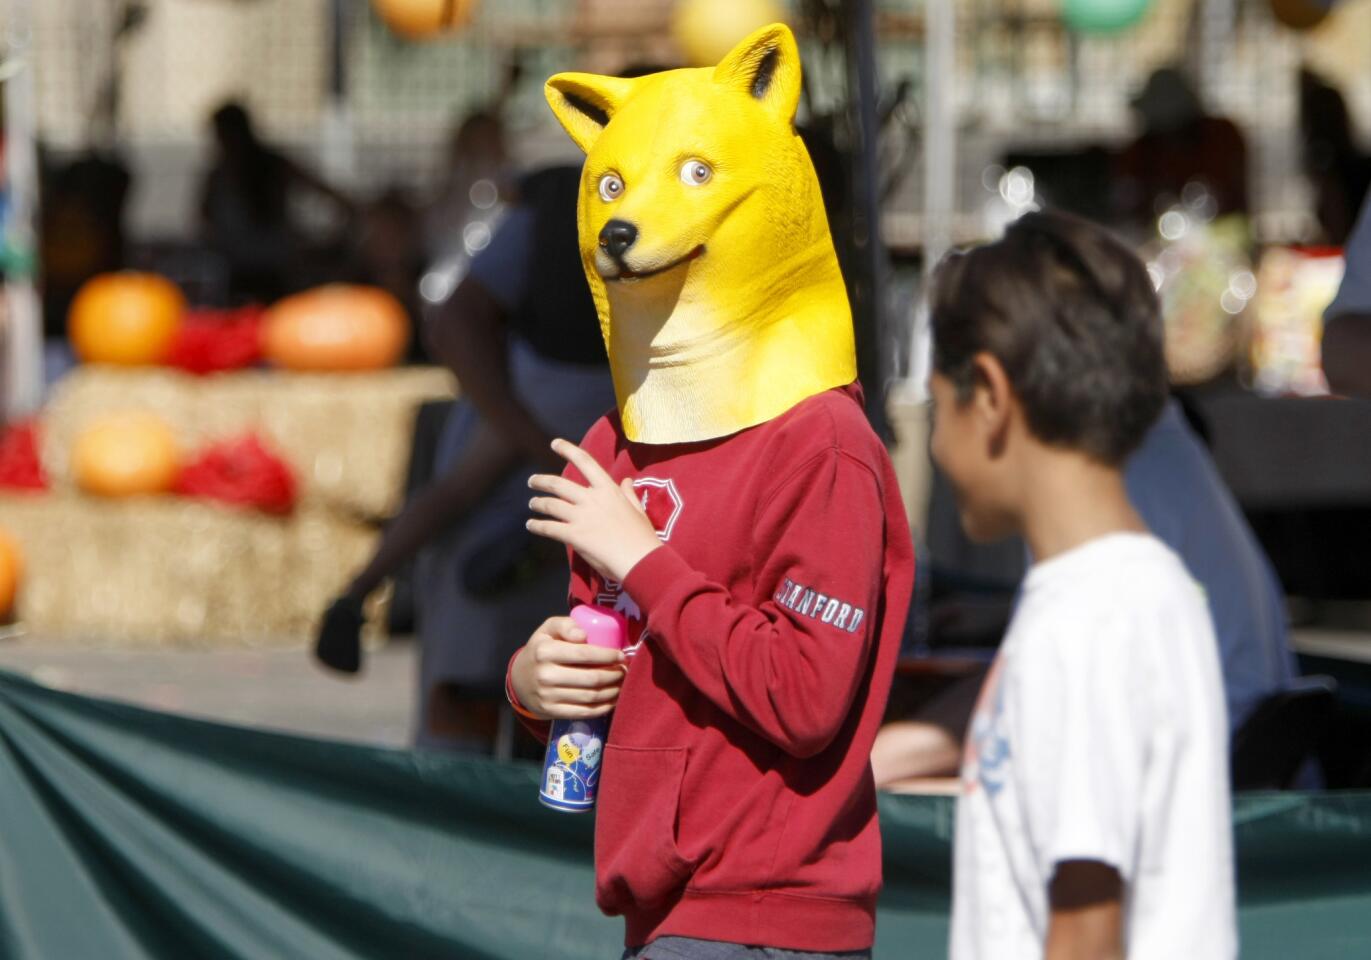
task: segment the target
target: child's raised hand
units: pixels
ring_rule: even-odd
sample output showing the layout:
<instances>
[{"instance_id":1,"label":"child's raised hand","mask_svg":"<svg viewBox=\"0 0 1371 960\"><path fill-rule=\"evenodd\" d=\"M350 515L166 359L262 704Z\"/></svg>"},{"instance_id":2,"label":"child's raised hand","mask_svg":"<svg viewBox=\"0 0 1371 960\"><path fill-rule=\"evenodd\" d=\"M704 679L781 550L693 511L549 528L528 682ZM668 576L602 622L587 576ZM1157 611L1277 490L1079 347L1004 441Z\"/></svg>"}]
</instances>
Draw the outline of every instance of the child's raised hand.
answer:
<instances>
[{"instance_id":1,"label":"child's raised hand","mask_svg":"<svg viewBox=\"0 0 1371 960\"><path fill-rule=\"evenodd\" d=\"M621 651L588 645L584 631L569 617L553 617L544 622L534 633L516 658L511 670L511 685L520 705L533 714L549 719L582 719L605 715L614 709L624 677L625 656Z\"/></svg>"},{"instance_id":2,"label":"child's raised hand","mask_svg":"<svg viewBox=\"0 0 1371 960\"><path fill-rule=\"evenodd\" d=\"M583 486L563 477L544 474L533 475L529 487L546 495L530 500L530 508L546 518L528 520L527 527L531 532L566 544L606 578L621 582L641 559L661 545L653 526L640 504L629 480L618 486L593 457L574 444L560 439L553 442L552 449L578 469L589 483Z\"/></svg>"}]
</instances>

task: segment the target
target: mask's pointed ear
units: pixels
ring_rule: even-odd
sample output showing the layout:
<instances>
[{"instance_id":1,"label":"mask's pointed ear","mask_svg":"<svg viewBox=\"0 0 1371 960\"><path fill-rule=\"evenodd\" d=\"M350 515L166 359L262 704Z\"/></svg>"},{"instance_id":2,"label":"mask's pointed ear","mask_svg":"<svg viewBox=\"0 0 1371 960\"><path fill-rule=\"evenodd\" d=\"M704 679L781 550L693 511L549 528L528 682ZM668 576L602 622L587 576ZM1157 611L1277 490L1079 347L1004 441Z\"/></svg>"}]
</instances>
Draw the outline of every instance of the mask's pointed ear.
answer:
<instances>
[{"instance_id":1,"label":"mask's pointed ear","mask_svg":"<svg viewBox=\"0 0 1371 960\"><path fill-rule=\"evenodd\" d=\"M713 75L714 81L734 87L752 97L787 122L793 121L798 105L801 89L801 64L798 50L793 34L787 26L777 23L758 29L738 44L716 67Z\"/></svg>"},{"instance_id":2,"label":"mask's pointed ear","mask_svg":"<svg viewBox=\"0 0 1371 960\"><path fill-rule=\"evenodd\" d=\"M629 79L580 73L560 73L550 78L545 85L545 95L554 114L575 143L587 154L617 110L630 94L635 81Z\"/></svg>"}]
</instances>

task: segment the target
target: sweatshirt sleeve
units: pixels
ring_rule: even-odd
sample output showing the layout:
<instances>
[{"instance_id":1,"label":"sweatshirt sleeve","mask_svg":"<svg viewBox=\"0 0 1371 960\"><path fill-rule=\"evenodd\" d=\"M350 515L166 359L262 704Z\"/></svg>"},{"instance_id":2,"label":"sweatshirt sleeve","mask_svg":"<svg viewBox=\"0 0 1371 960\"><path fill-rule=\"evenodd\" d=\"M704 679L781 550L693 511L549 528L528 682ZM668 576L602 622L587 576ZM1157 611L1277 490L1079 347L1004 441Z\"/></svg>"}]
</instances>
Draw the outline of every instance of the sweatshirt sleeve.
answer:
<instances>
[{"instance_id":1,"label":"sweatshirt sleeve","mask_svg":"<svg viewBox=\"0 0 1371 960\"><path fill-rule=\"evenodd\" d=\"M759 500L752 536L757 591L752 603L743 602L690 566L669 544L650 553L629 572L623 587L646 615L650 641L679 667L688 680L721 710L795 757L810 757L824 750L842 727L865 672L882 584L885 531L883 504L875 474L864 463L835 447L812 456Z\"/></svg>"}]
</instances>

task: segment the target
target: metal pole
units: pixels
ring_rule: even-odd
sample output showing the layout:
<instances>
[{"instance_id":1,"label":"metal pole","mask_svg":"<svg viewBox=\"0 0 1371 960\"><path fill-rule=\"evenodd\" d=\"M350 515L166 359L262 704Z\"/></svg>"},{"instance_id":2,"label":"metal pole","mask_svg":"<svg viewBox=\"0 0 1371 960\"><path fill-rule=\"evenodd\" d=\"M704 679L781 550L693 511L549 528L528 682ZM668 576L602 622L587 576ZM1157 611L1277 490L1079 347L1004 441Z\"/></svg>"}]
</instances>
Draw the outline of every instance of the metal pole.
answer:
<instances>
[{"instance_id":1,"label":"metal pole","mask_svg":"<svg viewBox=\"0 0 1371 960\"><path fill-rule=\"evenodd\" d=\"M924 74L925 122L923 141L924 160L923 249L923 268L925 284L939 261L952 245L952 231L957 205L955 93L956 89L956 0L925 0L925 51ZM905 394L910 399L925 400L929 345L926 313L921 301L909 326Z\"/></svg>"},{"instance_id":2,"label":"metal pole","mask_svg":"<svg viewBox=\"0 0 1371 960\"><path fill-rule=\"evenodd\" d=\"M34 84L31 0L6 0L7 13L0 42L0 63L4 69L3 94L5 101L4 161L10 206L2 244L10 256L3 291L6 302L3 312L4 374L2 403L4 417L29 414L40 406L44 385L41 305L34 285L34 266L36 258L36 221L38 210L38 174L35 135Z\"/></svg>"},{"instance_id":3,"label":"metal pole","mask_svg":"<svg viewBox=\"0 0 1371 960\"><path fill-rule=\"evenodd\" d=\"M1197 85L1206 108L1221 113L1220 83L1222 76L1219 66L1228 62L1236 26L1236 0L1202 0L1200 35L1201 54L1196 65L1198 70Z\"/></svg>"},{"instance_id":4,"label":"metal pole","mask_svg":"<svg viewBox=\"0 0 1371 960\"><path fill-rule=\"evenodd\" d=\"M347 96L347 59L349 36L348 28L350 3L346 0L331 0L327 13L330 44L328 91L322 122L322 166L327 177L334 182L354 186L357 175L356 139L353 118Z\"/></svg>"},{"instance_id":5,"label":"metal pole","mask_svg":"<svg viewBox=\"0 0 1371 960\"><path fill-rule=\"evenodd\" d=\"M854 247L852 288L859 374L867 389L867 414L876 432L885 439L891 438L885 395L890 374L884 342L887 283L885 254L881 231L878 155L879 123L877 117L876 48L872 0L852 0L847 4L848 30L849 103L855 136L855 158L851 168L850 187L853 204L852 228Z\"/></svg>"}]
</instances>

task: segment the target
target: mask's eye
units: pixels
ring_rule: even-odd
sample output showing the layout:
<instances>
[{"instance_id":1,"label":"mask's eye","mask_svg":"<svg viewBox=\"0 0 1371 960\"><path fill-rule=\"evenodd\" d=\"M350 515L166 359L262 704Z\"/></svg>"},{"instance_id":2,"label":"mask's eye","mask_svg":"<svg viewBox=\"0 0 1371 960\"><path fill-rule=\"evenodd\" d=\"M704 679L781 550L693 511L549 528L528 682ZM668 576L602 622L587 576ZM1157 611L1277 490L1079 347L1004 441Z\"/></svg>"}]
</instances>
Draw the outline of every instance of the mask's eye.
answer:
<instances>
[{"instance_id":1,"label":"mask's eye","mask_svg":"<svg viewBox=\"0 0 1371 960\"><path fill-rule=\"evenodd\" d=\"M606 202L611 202L620 198L624 190L623 180L616 173L606 173L600 179L598 185L598 192L601 199Z\"/></svg>"},{"instance_id":2,"label":"mask's eye","mask_svg":"<svg viewBox=\"0 0 1371 960\"><path fill-rule=\"evenodd\" d=\"M685 162L680 169L679 174L681 181L688 186L699 186L709 181L712 176L712 169L706 162L696 159L690 159Z\"/></svg>"}]
</instances>

